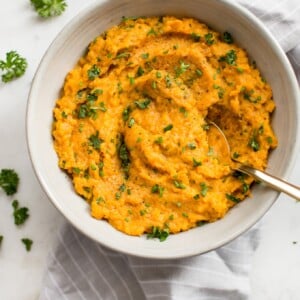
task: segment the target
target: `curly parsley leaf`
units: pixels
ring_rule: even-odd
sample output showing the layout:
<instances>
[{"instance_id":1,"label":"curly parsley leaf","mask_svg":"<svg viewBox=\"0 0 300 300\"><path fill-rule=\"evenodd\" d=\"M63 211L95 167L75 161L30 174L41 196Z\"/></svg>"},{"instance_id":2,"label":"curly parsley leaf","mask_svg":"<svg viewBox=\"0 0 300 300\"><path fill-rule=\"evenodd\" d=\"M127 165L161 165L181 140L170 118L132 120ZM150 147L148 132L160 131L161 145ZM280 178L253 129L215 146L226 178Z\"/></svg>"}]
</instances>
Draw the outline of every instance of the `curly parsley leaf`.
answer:
<instances>
[{"instance_id":1,"label":"curly parsley leaf","mask_svg":"<svg viewBox=\"0 0 300 300\"><path fill-rule=\"evenodd\" d=\"M236 65L237 55L235 50L232 49L228 51L225 55L220 57L219 61L225 62L229 65L234 66Z\"/></svg>"},{"instance_id":2,"label":"curly parsley leaf","mask_svg":"<svg viewBox=\"0 0 300 300\"><path fill-rule=\"evenodd\" d=\"M67 6L67 4L65 0L30 0L31 3L38 14L40 16L44 18L52 17L61 15L65 10Z\"/></svg>"},{"instance_id":3,"label":"curly parsley leaf","mask_svg":"<svg viewBox=\"0 0 300 300\"><path fill-rule=\"evenodd\" d=\"M19 177L18 175L14 170L10 169L2 169L0 173L0 186L5 192L8 196L11 195L15 194L17 191L18 186L19 182Z\"/></svg>"},{"instance_id":4,"label":"curly parsley leaf","mask_svg":"<svg viewBox=\"0 0 300 300\"><path fill-rule=\"evenodd\" d=\"M32 246L33 242L32 240L27 238L23 238L22 240L21 238L22 243L25 245L26 251L30 251Z\"/></svg>"},{"instance_id":5,"label":"curly parsley leaf","mask_svg":"<svg viewBox=\"0 0 300 300\"><path fill-rule=\"evenodd\" d=\"M27 219L29 216L28 211L29 211L27 207L20 207L19 209L19 204L18 200L14 200L12 204L12 205L14 209L13 215L14 217L14 221L15 225L20 225L24 223Z\"/></svg>"},{"instance_id":6,"label":"curly parsley leaf","mask_svg":"<svg viewBox=\"0 0 300 300\"><path fill-rule=\"evenodd\" d=\"M11 51L7 53L6 54L6 61L2 60L0 60L0 70L4 72L1 77L3 82L6 83L12 81L12 80L21 76L25 73L27 67L27 63L26 59L22 57L15 51Z\"/></svg>"},{"instance_id":7,"label":"curly parsley leaf","mask_svg":"<svg viewBox=\"0 0 300 300\"><path fill-rule=\"evenodd\" d=\"M162 229L156 226L153 226L151 232L147 234L147 238L150 239L158 238L160 241L161 242L165 241L169 235L169 230L168 228Z\"/></svg>"},{"instance_id":8,"label":"curly parsley leaf","mask_svg":"<svg viewBox=\"0 0 300 300\"><path fill-rule=\"evenodd\" d=\"M223 33L223 37L222 38L224 42L228 44L232 44L234 42L233 39L232 35L228 32L227 31Z\"/></svg>"}]
</instances>

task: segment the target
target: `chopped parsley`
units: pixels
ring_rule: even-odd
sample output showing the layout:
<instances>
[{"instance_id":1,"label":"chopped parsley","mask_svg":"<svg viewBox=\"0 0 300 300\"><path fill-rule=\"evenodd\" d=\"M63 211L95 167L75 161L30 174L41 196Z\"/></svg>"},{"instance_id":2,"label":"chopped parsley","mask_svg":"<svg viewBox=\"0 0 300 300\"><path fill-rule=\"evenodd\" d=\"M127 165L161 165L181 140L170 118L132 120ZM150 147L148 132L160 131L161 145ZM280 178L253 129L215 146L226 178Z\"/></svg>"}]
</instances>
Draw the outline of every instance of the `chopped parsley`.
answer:
<instances>
[{"instance_id":1,"label":"chopped parsley","mask_svg":"<svg viewBox=\"0 0 300 300\"><path fill-rule=\"evenodd\" d=\"M149 57L149 53L142 53L141 56L143 59L148 59Z\"/></svg>"},{"instance_id":2,"label":"chopped parsley","mask_svg":"<svg viewBox=\"0 0 300 300\"><path fill-rule=\"evenodd\" d=\"M159 195L161 198L163 195L164 189L165 188L157 184L156 184L151 188L151 192L156 194L160 194Z\"/></svg>"},{"instance_id":3,"label":"chopped parsley","mask_svg":"<svg viewBox=\"0 0 300 300\"><path fill-rule=\"evenodd\" d=\"M151 99L150 98L146 98L138 101L135 101L135 103L136 107L142 110L147 109L151 102Z\"/></svg>"},{"instance_id":4,"label":"chopped parsley","mask_svg":"<svg viewBox=\"0 0 300 300\"><path fill-rule=\"evenodd\" d=\"M204 74L203 73L200 69L196 69L196 71L195 71L197 76L200 77Z\"/></svg>"},{"instance_id":5,"label":"chopped parsley","mask_svg":"<svg viewBox=\"0 0 300 300\"><path fill-rule=\"evenodd\" d=\"M162 77L161 72L157 71L156 74L156 76L158 79Z\"/></svg>"},{"instance_id":6,"label":"chopped parsley","mask_svg":"<svg viewBox=\"0 0 300 300\"><path fill-rule=\"evenodd\" d=\"M96 150L100 150L100 148L101 144L105 141L100 138L99 137L99 131L96 131L96 133L91 135L88 140L89 140L89 145L93 147Z\"/></svg>"},{"instance_id":7,"label":"chopped parsley","mask_svg":"<svg viewBox=\"0 0 300 300\"><path fill-rule=\"evenodd\" d=\"M99 161L98 168L98 173L100 177L103 177L104 175L104 169L103 171L104 167L104 163L102 160L100 163Z\"/></svg>"},{"instance_id":8,"label":"chopped parsley","mask_svg":"<svg viewBox=\"0 0 300 300\"><path fill-rule=\"evenodd\" d=\"M15 51L11 51L6 53L6 61L0 60L0 70L5 72L1 75L2 82L6 83L12 81L12 80L21 76L24 74L27 68L27 63L26 59L22 57Z\"/></svg>"},{"instance_id":9,"label":"chopped parsley","mask_svg":"<svg viewBox=\"0 0 300 300\"><path fill-rule=\"evenodd\" d=\"M124 140L124 136L121 136L120 138L120 142L118 146L118 155L121 162L121 167L125 175L125 179L128 179L129 177L129 169L131 161L130 162L129 152L126 145Z\"/></svg>"},{"instance_id":10,"label":"chopped parsley","mask_svg":"<svg viewBox=\"0 0 300 300\"><path fill-rule=\"evenodd\" d=\"M137 72L136 73L136 77L140 77L141 76L145 73L144 69L140 66L139 65Z\"/></svg>"},{"instance_id":11,"label":"chopped parsley","mask_svg":"<svg viewBox=\"0 0 300 300\"><path fill-rule=\"evenodd\" d=\"M21 225L28 219L29 215L28 213L29 209L26 207L19 207L19 203L18 200L14 200L12 203L13 208L14 210L13 214L14 218L14 221L15 225Z\"/></svg>"},{"instance_id":12,"label":"chopped parsley","mask_svg":"<svg viewBox=\"0 0 300 300\"><path fill-rule=\"evenodd\" d=\"M186 188L184 184L180 181L174 180L173 183L176 188L181 189L185 189Z\"/></svg>"},{"instance_id":13,"label":"chopped parsley","mask_svg":"<svg viewBox=\"0 0 300 300\"><path fill-rule=\"evenodd\" d=\"M22 242L25 246L26 251L28 251L28 253L31 249L33 242L32 240L27 238L24 238L20 240L22 241Z\"/></svg>"},{"instance_id":14,"label":"chopped parsley","mask_svg":"<svg viewBox=\"0 0 300 300\"><path fill-rule=\"evenodd\" d=\"M132 128L135 123L135 119L132 117L131 117L128 122L128 127L131 128Z\"/></svg>"},{"instance_id":15,"label":"chopped parsley","mask_svg":"<svg viewBox=\"0 0 300 300\"><path fill-rule=\"evenodd\" d=\"M237 203L238 203L242 200L239 198L234 196L234 195L226 193L226 198L231 201Z\"/></svg>"},{"instance_id":16,"label":"chopped parsley","mask_svg":"<svg viewBox=\"0 0 300 300\"><path fill-rule=\"evenodd\" d=\"M167 228L162 229L156 226L153 226L150 233L147 234L147 238L150 239L158 238L160 241L161 242L165 241L169 235L169 229Z\"/></svg>"},{"instance_id":17,"label":"chopped parsley","mask_svg":"<svg viewBox=\"0 0 300 300\"><path fill-rule=\"evenodd\" d=\"M202 165L202 162L201 161L197 161L194 157L193 159L193 167L197 167Z\"/></svg>"},{"instance_id":18,"label":"chopped parsley","mask_svg":"<svg viewBox=\"0 0 300 300\"><path fill-rule=\"evenodd\" d=\"M131 106L126 106L128 107L124 109L122 113L122 117L125 122L129 119L130 114L132 111Z\"/></svg>"},{"instance_id":19,"label":"chopped parsley","mask_svg":"<svg viewBox=\"0 0 300 300\"><path fill-rule=\"evenodd\" d=\"M212 45L214 42L214 37L212 33L210 32L204 35L205 41L207 45Z\"/></svg>"},{"instance_id":20,"label":"chopped parsley","mask_svg":"<svg viewBox=\"0 0 300 300\"><path fill-rule=\"evenodd\" d=\"M260 144L258 138L259 135L263 133L263 128L262 126L258 129L254 129L252 134L248 142L248 146L254 150L256 152L260 150Z\"/></svg>"},{"instance_id":21,"label":"chopped parsley","mask_svg":"<svg viewBox=\"0 0 300 300\"><path fill-rule=\"evenodd\" d=\"M93 80L97 78L100 74L101 72L100 68L96 65L94 64L87 72L88 78L89 80Z\"/></svg>"},{"instance_id":22,"label":"chopped parsley","mask_svg":"<svg viewBox=\"0 0 300 300\"><path fill-rule=\"evenodd\" d=\"M118 59L125 58L129 58L130 57L130 53L128 52L122 52L118 54L117 54L116 58Z\"/></svg>"},{"instance_id":23,"label":"chopped parsley","mask_svg":"<svg viewBox=\"0 0 300 300\"><path fill-rule=\"evenodd\" d=\"M170 124L165 127L163 129L164 132L170 131L173 127L173 124Z\"/></svg>"},{"instance_id":24,"label":"chopped parsley","mask_svg":"<svg viewBox=\"0 0 300 300\"><path fill-rule=\"evenodd\" d=\"M229 50L225 55L220 57L219 61L225 62L229 65L234 66L236 65L237 55L236 56L236 51L232 49L233 50Z\"/></svg>"},{"instance_id":25,"label":"chopped parsley","mask_svg":"<svg viewBox=\"0 0 300 300\"><path fill-rule=\"evenodd\" d=\"M15 194L17 192L19 181L19 177L17 173L12 169L2 169L0 173L0 186L5 192L8 196Z\"/></svg>"},{"instance_id":26,"label":"chopped parsley","mask_svg":"<svg viewBox=\"0 0 300 300\"><path fill-rule=\"evenodd\" d=\"M157 33L152 27L147 33L148 37L150 35L155 35L156 37Z\"/></svg>"},{"instance_id":27,"label":"chopped parsley","mask_svg":"<svg viewBox=\"0 0 300 300\"><path fill-rule=\"evenodd\" d=\"M232 44L234 42L232 36L229 32L227 32L227 31L223 33L223 35L222 39L225 43L230 44Z\"/></svg>"},{"instance_id":28,"label":"chopped parsley","mask_svg":"<svg viewBox=\"0 0 300 300\"><path fill-rule=\"evenodd\" d=\"M191 150L195 150L197 148L195 143L193 142L189 143L188 142L187 147Z\"/></svg>"},{"instance_id":29,"label":"chopped parsley","mask_svg":"<svg viewBox=\"0 0 300 300\"><path fill-rule=\"evenodd\" d=\"M163 142L163 137L161 136L157 138L157 140L156 138L154 142L157 144L162 144Z\"/></svg>"},{"instance_id":30,"label":"chopped parsley","mask_svg":"<svg viewBox=\"0 0 300 300\"><path fill-rule=\"evenodd\" d=\"M182 74L184 73L189 69L190 65L185 63L184 61L180 61L180 66L175 67L175 75L176 75L175 77L177 78Z\"/></svg>"},{"instance_id":31,"label":"chopped parsley","mask_svg":"<svg viewBox=\"0 0 300 300\"><path fill-rule=\"evenodd\" d=\"M249 140L248 145L248 146L254 150L255 152L259 151L260 147L260 145L258 141L256 136L254 135L253 134Z\"/></svg>"},{"instance_id":32,"label":"chopped parsley","mask_svg":"<svg viewBox=\"0 0 300 300\"><path fill-rule=\"evenodd\" d=\"M172 82L170 76L167 74L165 77L165 79L166 87L169 88L172 86Z\"/></svg>"},{"instance_id":33,"label":"chopped parsley","mask_svg":"<svg viewBox=\"0 0 300 300\"><path fill-rule=\"evenodd\" d=\"M196 226L200 227L208 223L208 221L202 220L201 221L197 221L196 224Z\"/></svg>"},{"instance_id":34,"label":"chopped parsley","mask_svg":"<svg viewBox=\"0 0 300 300\"><path fill-rule=\"evenodd\" d=\"M203 183L200 183L201 190L201 194L204 198L207 194L208 190L208 185L207 187L206 183L202 182Z\"/></svg>"}]
</instances>

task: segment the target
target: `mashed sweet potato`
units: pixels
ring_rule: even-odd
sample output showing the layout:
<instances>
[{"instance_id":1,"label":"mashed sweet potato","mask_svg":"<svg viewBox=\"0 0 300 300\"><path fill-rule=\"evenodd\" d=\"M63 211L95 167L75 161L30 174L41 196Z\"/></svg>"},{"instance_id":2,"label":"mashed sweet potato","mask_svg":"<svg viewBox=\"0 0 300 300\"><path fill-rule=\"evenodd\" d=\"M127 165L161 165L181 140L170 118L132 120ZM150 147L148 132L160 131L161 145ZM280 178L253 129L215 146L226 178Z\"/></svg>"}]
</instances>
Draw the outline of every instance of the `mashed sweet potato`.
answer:
<instances>
[{"instance_id":1,"label":"mashed sweet potato","mask_svg":"<svg viewBox=\"0 0 300 300\"><path fill-rule=\"evenodd\" d=\"M59 158L59 166L71 176L76 192L90 204L91 214L94 218L106 220L117 229L131 235L139 235L157 229L172 233L187 230L205 222L212 222L223 217L231 207L248 196L253 179L240 173L232 171L231 164L217 156L214 137L209 135L209 125L207 120L212 120L222 128L227 136L232 150L231 155L259 169L266 167L269 150L277 146L277 141L270 124L270 115L274 109L271 88L262 77L254 63L250 62L246 52L235 44L230 32L217 33L195 19L168 17L153 17L149 18L126 18L90 43L87 53L67 75L61 96L55 104L53 129L54 146Z\"/></svg>"}]
</instances>

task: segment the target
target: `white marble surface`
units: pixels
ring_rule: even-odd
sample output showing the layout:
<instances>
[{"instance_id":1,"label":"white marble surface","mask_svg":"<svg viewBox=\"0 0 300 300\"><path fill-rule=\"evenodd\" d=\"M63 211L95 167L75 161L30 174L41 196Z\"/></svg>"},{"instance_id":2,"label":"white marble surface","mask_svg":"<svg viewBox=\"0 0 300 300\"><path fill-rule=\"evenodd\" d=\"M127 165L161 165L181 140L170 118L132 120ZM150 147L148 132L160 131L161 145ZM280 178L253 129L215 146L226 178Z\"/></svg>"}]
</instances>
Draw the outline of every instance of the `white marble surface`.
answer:
<instances>
[{"instance_id":1,"label":"white marble surface","mask_svg":"<svg viewBox=\"0 0 300 300\"><path fill-rule=\"evenodd\" d=\"M7 300L34 300L38 298L49 247L53 244L56 232L64 220L51 204L39 185L32 168L26 144L25 125L27 97L34 74L40 60L49 45L56 35L69 20L93 0L82 1L78 0L68 1L69 6L62 16L46 20L42 20L36 15L31 6L29 0L20 0L8 1L0 0L1 5L0 16L0 58L3 59L8 51L15 50L28 59L29 65L25 75L19 79L7 84L0 83L0 168L13 168L19 173L21 181L18 193L14 196L9 198L0 191L0 233L4 238L0 251L0 299ZM300 278L300 204L282 194L276 203L262 221L262 240L254 258L250 258L253 264L251 275L251 286L252 290L250 299L257 300L300 300L300 286L298 278ZM24 226L17 228L13 222L11 203L13 199L18 199L21 205L29 207L31 216ZM300 185L300 155L290 177L291 181ZM26 237L33 239L34 243L31 251L27 253L20 239Z\"/></svg>"}]
</instances>

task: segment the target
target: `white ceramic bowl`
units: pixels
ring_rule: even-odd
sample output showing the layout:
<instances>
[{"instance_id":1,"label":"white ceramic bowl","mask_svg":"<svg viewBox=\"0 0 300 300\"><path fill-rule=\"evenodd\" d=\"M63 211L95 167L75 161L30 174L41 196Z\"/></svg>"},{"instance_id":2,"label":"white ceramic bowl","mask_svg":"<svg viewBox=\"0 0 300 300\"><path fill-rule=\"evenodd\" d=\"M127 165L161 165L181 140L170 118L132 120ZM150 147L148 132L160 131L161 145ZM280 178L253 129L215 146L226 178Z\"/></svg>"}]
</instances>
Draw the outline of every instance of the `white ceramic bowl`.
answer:
<instances>
[{"instance_id":1,"label":"white ceramic bowl","mask_svg":"<svg viewBox=\"0 0 300 300\"><path fill-rule=\"evenodd\" d=\"M223 220L168 237L165 242L139 237L128 236L116 230L106 222L93 219L90 215L87 203L74 192L71 182L65 173L60 170L57 164L58 159L53 147L51 134L52 110L67 73L75 64L92 40L106 29L120 22L122 16L145 16L170 15L195 17L220 32L230 31L238 44L246 49L272 87L277 108L273 118L273 126L279 140L279 146L270 156L268 171L279 177L287 178L299 149L300 116L298 87L293 71L283 51L261 22L246 10L229 1L215 0L113 0L96 3L76 16L62 31L54 41L44 56L35 76L29 97L27 115L27 135L29 149L33 165L40 183L57 209L79 230L96 241L112 249L137 256L155 258L179 258L203 253L221 246L235 238L255 224L267 211L278 197L278 193L260 185L254 188L253 197L244 201L232 209Z\"/></svg>"}]
</instances>

